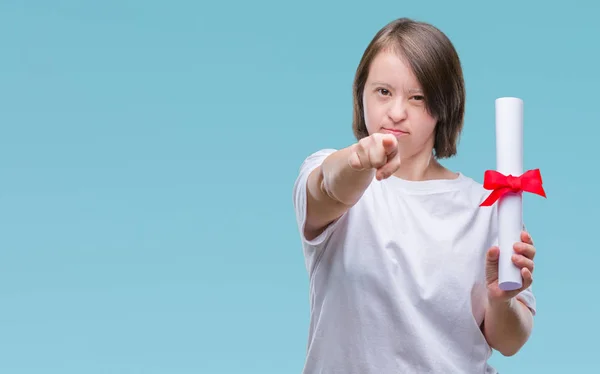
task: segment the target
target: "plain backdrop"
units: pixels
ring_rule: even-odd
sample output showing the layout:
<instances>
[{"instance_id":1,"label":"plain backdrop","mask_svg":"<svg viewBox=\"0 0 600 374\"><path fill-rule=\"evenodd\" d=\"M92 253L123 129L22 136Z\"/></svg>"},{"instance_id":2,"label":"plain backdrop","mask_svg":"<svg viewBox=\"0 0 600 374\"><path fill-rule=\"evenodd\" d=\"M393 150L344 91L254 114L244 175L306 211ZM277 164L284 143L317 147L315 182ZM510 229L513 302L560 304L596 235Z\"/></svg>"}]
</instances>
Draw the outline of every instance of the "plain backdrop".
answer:
<instances>
[{"instance_id":1,"label":"plain backdrop","mask_svg":"<svg viewBox=\"0 0 600 374\"><path fill-rule=\"evenodd\" d=\"M4 1L0 3L0 370L6 374L202 373L278 374L302 372L309 316L308 282L292 205L292 187L302 160L316 150L351 145L352 79L362 53L376 31L395 18L409 17L435 24L451 38L461 56L467 85L467 115L458 155L444 164L481 182L485 170L495 168L494 99L503 96L521 97L525 104L525 169L541 168L548 199L526 194L523 215L538 247L534 286L538 308L533 337L522 351L509 359L495 352L490 362L502 373L583 373L596 367L599 305L598 299L598 158L600 65L598 11L593 2L368 1L274 1Z\"/></svg>"}]
</instances>

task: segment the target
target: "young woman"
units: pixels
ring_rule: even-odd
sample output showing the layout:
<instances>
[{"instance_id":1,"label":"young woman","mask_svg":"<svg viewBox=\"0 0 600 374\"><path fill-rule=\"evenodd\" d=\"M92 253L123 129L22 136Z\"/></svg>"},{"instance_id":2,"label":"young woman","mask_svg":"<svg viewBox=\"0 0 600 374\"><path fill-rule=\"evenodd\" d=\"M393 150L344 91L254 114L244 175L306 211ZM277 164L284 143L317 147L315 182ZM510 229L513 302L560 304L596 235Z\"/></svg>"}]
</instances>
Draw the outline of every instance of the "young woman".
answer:
<instances>
[{"instance_id":1,"label":"young woman","mask_svg":"<svg viewBox=\"0 0 600 374\"><path fill-rule=\"evenodd\" d=\"M494 348L506 356L516 354L530 336L535 310L535 299L531 289L535 248L528 233L523 230L520 242L514 244L513 263L522 269L523 288L505 293L498 286L497 208L478 206L490 193L472 179L444 167L438 160L456 155L457 142L463 125L465 91L460 60L452 44L444 34L432 25L403 18L391 22L377 33L365 51L355 76L353 130L358 142L344 149L324 149L310 155L303 163L294 187L294 204L310 281L310 331L304 373L382 374L411 373L496 373L487 362Z\"/></svg>"}]
</instances>

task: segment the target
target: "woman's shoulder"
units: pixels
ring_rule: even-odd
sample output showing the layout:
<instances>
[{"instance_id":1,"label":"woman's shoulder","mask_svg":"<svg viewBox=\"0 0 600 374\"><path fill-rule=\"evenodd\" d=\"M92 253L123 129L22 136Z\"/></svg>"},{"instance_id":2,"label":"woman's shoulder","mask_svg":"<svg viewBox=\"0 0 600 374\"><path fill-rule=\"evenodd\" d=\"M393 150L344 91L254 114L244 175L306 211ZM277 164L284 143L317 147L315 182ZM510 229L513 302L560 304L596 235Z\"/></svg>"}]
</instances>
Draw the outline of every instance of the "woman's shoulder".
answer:
<instances>
[{"instance_id":1,"label":"woman's shoulder","mask_svg":"<svg viewBox=\"0 0 600 374\"><path fill-rule=\"evenodd\" d=\"M322 148L310 152L310 153L304 155L300 167L301 169L309 166L322 163L325 158L337 151L337 149L331 148Z\"/></svg>"}]
</instances>

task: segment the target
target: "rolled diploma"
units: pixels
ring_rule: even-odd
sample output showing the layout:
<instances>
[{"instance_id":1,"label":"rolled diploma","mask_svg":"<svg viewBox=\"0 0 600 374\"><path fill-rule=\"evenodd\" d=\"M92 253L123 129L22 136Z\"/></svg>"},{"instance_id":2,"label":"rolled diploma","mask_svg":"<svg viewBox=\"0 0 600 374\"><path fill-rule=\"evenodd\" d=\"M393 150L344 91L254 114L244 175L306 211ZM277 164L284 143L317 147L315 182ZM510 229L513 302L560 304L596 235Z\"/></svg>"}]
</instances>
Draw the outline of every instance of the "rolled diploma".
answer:
<instances>
[{"instance_id":1,"label":"rolled diploma","mask_svg":"<svg viewBox=\"0 0 600 374\"><path fill-rule=\"evenodd\" d=\"M523 101L517 98L505 97L495 100L496 118L496 147L497 171L505 175L520 176L523 172ZM500 289L507 291L517 289L522 286L522 278L520 270L512 261L514 250L513 245L520 240L520 233L523 229L522 198L522 193L509 192L501 197L498 201L498 237L500 253L499 258L498 281Z\"/></svg>"}]
</instances>

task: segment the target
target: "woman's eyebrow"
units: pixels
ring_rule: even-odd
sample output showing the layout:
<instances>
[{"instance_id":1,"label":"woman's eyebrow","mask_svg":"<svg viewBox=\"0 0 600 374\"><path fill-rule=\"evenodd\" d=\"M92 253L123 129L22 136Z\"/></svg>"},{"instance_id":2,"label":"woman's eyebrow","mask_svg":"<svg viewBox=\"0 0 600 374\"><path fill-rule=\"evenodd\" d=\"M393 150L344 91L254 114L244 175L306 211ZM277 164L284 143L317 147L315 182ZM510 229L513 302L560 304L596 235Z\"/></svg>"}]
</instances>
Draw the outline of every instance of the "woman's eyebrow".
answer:
<instances>
[{"instance_id":1,"label":"woman's eyebrow","mask_svg":"<svg viewBox=\"0 0 600 374\"><path fill-rule=\"evenodd\" d=\"M393 88L392 87L390 84L378 81L376 81L372 83L371 86L385 86L389 88Z\"/></svg>"}]
</instances>

